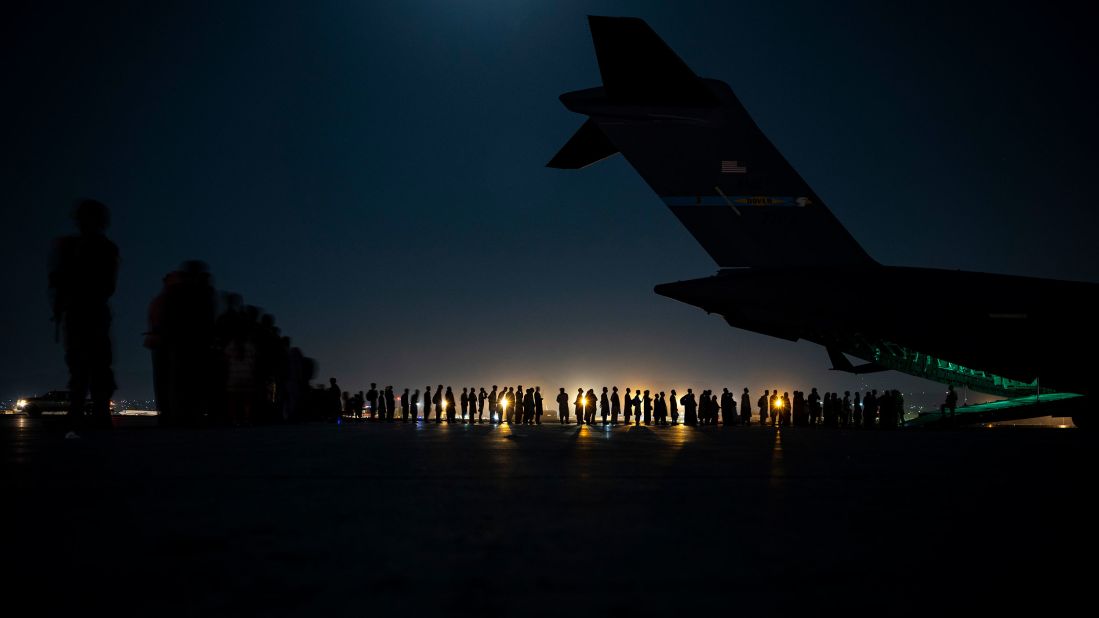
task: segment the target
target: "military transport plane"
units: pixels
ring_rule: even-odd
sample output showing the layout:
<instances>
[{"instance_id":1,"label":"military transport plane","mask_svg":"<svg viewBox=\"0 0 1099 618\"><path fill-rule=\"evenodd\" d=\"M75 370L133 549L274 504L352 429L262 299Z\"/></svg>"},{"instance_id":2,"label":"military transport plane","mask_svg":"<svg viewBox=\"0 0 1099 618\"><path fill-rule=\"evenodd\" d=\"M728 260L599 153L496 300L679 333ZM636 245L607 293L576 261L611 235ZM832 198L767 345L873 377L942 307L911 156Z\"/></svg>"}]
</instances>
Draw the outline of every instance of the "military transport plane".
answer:
<instances>
[{"instance_id":1,"label":"military transport plane","mask_svg":"<svg viewBox=\"0 0 1099 618\"><path fill-rule=\"evenodd\" d=\"M603 86L562 94L564 107L589 118L547 165L552 168L579 169L620 152L716 262L720 270L714 276L657 285L655 292L720 315L732 326L789 340L807 339L825 347L835 369L855 373L893 370L1008 398L1011 417L1072 415L1075 424L1082 427L1094 416L1088 409L1098 381L1091 351L1096 350L1099 285L982 273L884 266L869 256L758 127L726 82L698 77L642 19L592 16L589 20ZM848 293L829 303L799 303L788 291L814 288L858 290L868 284L874 291L870 298ZM988 415L972 414L971 419L988 420ZM914 303L914 290L926 300Z\"/></svg>"}]
</instances>

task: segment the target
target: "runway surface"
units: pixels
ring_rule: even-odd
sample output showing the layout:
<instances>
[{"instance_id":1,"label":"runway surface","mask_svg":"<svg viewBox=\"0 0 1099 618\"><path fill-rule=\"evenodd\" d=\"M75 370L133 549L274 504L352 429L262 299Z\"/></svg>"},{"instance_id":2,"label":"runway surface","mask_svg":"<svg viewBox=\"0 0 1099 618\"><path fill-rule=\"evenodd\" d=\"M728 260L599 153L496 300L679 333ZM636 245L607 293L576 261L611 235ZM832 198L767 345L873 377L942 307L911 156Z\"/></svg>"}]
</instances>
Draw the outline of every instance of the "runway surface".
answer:
<instances>
[{"instance_id":1,"label":"runway surface","mask_svg":"<svg viewBox=\"0 0 1099 618\"><path fill-rule=\"evenodd\" d=\"M706 613L829 611L884 614L1031 609L1059 613L1088 598L1095 544L1094 435L1080 430L1010 429L871 431L747 428L516 426L363 423L208 429L160 429L151 418L123 418L114 431L88 431L78 440L63 440L61 420L1 416L6 588L47 613L99 607L115 614L320 615L328 614L569 615L649 616Z\"/></svg>"}]
</instances>

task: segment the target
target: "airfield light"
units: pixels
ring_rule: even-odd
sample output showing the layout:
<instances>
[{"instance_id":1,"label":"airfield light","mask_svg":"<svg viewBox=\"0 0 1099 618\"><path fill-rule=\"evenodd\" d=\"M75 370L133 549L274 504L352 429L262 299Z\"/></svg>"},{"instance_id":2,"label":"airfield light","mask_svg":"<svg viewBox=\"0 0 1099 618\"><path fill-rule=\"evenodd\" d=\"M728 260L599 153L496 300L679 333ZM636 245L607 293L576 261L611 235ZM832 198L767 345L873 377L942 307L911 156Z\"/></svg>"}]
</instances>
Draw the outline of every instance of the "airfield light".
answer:
<instances>
[{"instance_id":1,"label":"airfield light","mask_svg":"<svg viewBox=\"0 0 1099 618\"><path fill-rule=\"evenodd\" d=\"M783 400L779 399L775 401L775 407L780 410L783 406Z\"/></svg>"},{"instance_id":2,"label":"airfield light","mask_svg":"<svg viewBox=\"0 0 1099 618\"><path fill-rule=\"evenodd\" d=\"M26 407L27 403L28 402L24 399L19 399L16 403L15 409L18 410L16 411L21 410Z\"/></svg>"}]
</instances>

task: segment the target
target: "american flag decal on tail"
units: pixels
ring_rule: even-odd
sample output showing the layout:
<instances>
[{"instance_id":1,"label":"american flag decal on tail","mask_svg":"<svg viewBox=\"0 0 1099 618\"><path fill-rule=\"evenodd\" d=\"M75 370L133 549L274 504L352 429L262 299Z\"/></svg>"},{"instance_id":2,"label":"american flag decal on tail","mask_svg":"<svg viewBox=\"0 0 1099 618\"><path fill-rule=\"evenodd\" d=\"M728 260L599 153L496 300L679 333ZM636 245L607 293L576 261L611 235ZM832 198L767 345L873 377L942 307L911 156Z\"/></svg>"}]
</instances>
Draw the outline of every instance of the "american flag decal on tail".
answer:
<instances>
[{"instance_id":1,"label":"american flag decal on tail","mask_svg":"<svg viewBox=\"0 0 1099 618\"><path fill-rule=\"evenodd\" d=\"M728 174L743 174L747 171L745 166L738 165L738 161L721 160L721 173Z\"/></svg>"}]
</instances>

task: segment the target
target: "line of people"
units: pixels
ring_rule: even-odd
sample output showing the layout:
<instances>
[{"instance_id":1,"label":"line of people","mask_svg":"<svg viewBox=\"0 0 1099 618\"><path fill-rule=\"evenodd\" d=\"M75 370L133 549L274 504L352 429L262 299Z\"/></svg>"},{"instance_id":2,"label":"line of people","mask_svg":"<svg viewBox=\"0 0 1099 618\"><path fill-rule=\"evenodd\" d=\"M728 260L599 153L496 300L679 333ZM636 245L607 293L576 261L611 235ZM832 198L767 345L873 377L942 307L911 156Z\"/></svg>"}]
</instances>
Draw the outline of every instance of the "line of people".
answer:
<instances>
[{"instance_id":1,"label":"line of people","mask_svg":"<svg viewBox=\"0 0 1099 618\"><path fill-rule=\"evenodd\" d=\"M203 262L191 260L163 278L164 289L150 303L148 315L149 325L144 344L152 352L154 393L161 423L168 425L187 425L224 422L239 424L318 418L309 387L317 365L279 331L274 316L253 305L245 305L240 294L226 293L220 307L210 273Z\"/></svg>"},{"instance_id":2,"label":"line of people","mask_svg":"<svg viewBox=\"0 0 1099 618\"><path fill-rule=\"evenodd\" d=\"M436 422L541 424L546 411L540 386L530 387L463 387L459 396L451 386L426 386L423 391L406 389L398 396L391 385L380 389L372 382L369 390L353 394L340 390L335 378L331 378L326 393L327 409L337 416L381 421L413 421ZM673 388L669 393L627 388L623 396L616 385L597 394L594 389L578 388L574 398L562 387L555 398L558 423L618 425L689 425L749 425L753 422L752 399L748 388L744 388L739 399L726 387L719 395L708 389L696 396L690 387L681 398ZM843 397L831 392L821 396L814 387L808 396L797 390L793 396L768 389L755 401L759 425L890 428L903 424L903 398L898 390L888 390L879 395L875 389L862 396L845 391Z\"/></svg>"}]
</instances>

